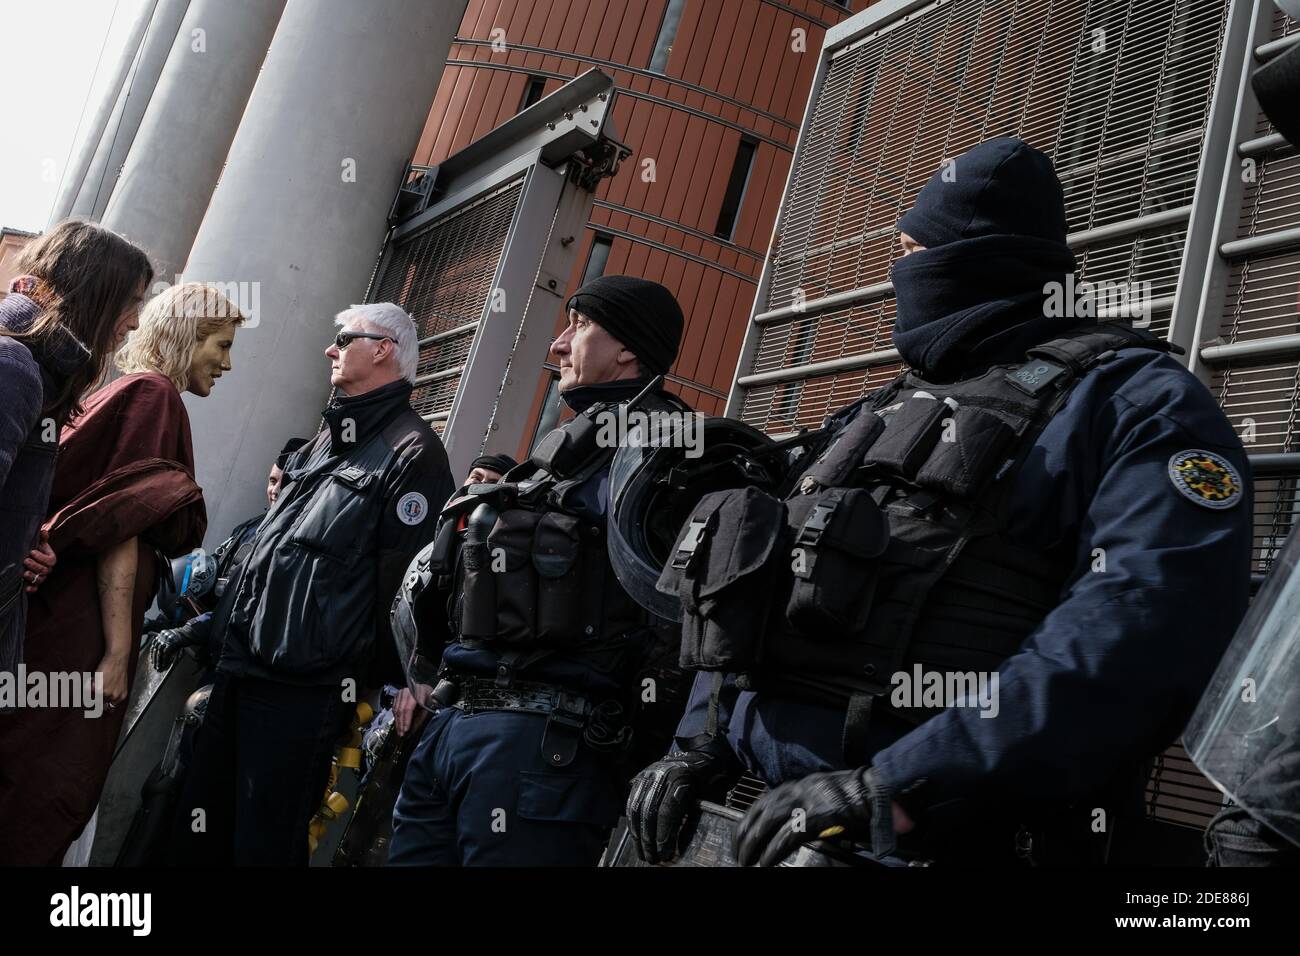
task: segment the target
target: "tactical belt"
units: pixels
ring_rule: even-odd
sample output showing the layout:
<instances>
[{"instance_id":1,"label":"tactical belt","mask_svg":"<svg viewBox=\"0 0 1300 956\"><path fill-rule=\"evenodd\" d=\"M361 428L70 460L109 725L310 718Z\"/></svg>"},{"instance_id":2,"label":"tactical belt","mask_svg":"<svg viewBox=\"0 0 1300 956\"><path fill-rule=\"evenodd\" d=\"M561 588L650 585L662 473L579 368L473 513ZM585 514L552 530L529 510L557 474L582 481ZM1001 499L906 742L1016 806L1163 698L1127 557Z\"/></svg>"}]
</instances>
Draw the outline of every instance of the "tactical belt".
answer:
<instances>
[{"instance_id":1,"label":"tactical belt","mask_svg":"<svg viewBox=\"0 0 1300 956\"><path fill-rule=\"evenodd\" d=\"M529 712L543 714L559 714L581 726L595 709L587 699L571 693L556 685L516 680L507 687L498 686L494 681L475 678L461 678L458 699L451 705L469 715L488 711Z\"/></svg>"},{"instance_id":2,"label":"tactical belt","mask_svg":"<svg viewBox=\"0 0 1300 956\"><path fill-rule=\"evenodd\" d=\"M564 767L573 761L581 741L596 750L620 750L630 743L631 729L623 719L622 709L613 701L596 704L555 684L513 680L505 687L491 679L456 677L460 692L452 706L469 716L487 712L535 713L547 717L541 745L542 755L549 766Z\"/></svg>"}]
</instances>

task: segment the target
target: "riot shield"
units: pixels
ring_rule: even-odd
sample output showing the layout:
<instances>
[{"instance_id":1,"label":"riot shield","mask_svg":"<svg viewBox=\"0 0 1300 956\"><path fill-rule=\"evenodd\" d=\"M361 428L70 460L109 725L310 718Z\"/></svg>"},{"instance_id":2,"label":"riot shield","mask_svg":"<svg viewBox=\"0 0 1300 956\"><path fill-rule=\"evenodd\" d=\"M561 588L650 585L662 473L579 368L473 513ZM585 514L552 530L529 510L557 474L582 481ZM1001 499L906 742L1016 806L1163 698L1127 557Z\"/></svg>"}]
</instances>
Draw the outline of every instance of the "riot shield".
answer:
<instances>
[{"instance_id":1,"label":"riot shield","mask_svg":"<svg viewBox=\"0 0 1300 956\"><path fill-rule=\"evenodd\" d=\"M1191 757L1204 774L1248 813L1300 847L1300 537L1292 532L1276 560L1275 565L1236 634L1185 731L1184 743Z\"/></svg>"}]
</instances>

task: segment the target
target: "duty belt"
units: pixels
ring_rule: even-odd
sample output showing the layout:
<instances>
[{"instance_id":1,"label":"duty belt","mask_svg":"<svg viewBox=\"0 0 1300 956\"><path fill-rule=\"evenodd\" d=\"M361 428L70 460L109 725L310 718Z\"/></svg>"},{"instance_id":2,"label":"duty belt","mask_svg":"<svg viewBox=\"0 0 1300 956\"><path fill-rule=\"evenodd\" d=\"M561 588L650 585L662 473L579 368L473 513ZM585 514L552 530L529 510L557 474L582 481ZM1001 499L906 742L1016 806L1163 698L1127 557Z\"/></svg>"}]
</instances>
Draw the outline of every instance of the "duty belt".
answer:
<instances>
[{"instance_id":1,"label":"duty belt","mask_svg":"<svg viewBox=\"0 0 1300 956\"><path fill-rule=\"evenodd\" d=\"M504 687L489 679L456 677L459 693L452 706L469 716L487 712L535 713L547 717L541 745L542 753L547 765L563 768L572 762L582 741L597 750L622 749L630 740L630 728L621 724L622 711L613 701L598 706L586 698L553 684L514 680Z\"/></svg>"},{"instance_id":2,"label":"duty belt","mask_svg":"<svg viewBox=\"0 0 1300 956\"><path fill-rule=\"evenodd\" d=\"M460 686L459 696L452 706L469 715L490 711L532 712L549 715L553 714L581 728L594 709L589 701L580 696L572 694L557 685L516 680L506 687L497 686L494 681L474 678L463 678L458 681Z\"/></svg>"}]
</instances>

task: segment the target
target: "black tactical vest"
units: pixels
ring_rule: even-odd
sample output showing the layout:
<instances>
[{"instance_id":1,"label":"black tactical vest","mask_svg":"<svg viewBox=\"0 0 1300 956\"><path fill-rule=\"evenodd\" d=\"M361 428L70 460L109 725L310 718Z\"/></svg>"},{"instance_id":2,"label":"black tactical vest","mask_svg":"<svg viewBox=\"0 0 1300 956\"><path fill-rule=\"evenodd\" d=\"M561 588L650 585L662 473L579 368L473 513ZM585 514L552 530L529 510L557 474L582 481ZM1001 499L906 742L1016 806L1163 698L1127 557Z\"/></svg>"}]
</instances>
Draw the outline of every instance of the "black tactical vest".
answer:
<instances>
[{"instance_id":1,"label":"black tactical vest","mask_svg":"<svg viewBox=\"0 0 1300 956\"><path fill-rule=\"evenodd\" d=\"M831 419L820 451L801 468L785 500L754 487L715 492L703 498L682 530L658 587L679 596L684 608L682 663L685 668L736 674L740 687L842 707L862 725L873 706L888 705L892 675L918 664L930 672L992 671L1015 651L1060 600L1072 563L1010 540L1006 534L1007 494L1038 435L1089 371L1122 348L1173 349L1169 342L1125 326L1085 327L1029 350L1026 363L993 367L977 377L949 384L928 383L912 371ZM893 712L912 723L927 720L937 709L911 707Z\"/></svg>"},{"instance_id":2,"label":"black tactical vest","mask_svg":"<svg viewBox=\"0 0 1300 956\"><path fill-rule=\"evenodd\" d=\"M619 403L600 403L546 435L524 465L497 484L473 485L443 510L433 550L432 567L450 598L448 610L451 633L459 642L505 652L568 651L619 644L629 632L649 625L649 616L621 587L610 563L606 535L606 516L595 507L595 479L608 467L618 447L597 443L603 413L616 414ZM670 394L649 390L627 405L646 411L689 412L689 408ZM512 480L520 471L532 473L528 479Z\"/></svg>"}]
</instances>

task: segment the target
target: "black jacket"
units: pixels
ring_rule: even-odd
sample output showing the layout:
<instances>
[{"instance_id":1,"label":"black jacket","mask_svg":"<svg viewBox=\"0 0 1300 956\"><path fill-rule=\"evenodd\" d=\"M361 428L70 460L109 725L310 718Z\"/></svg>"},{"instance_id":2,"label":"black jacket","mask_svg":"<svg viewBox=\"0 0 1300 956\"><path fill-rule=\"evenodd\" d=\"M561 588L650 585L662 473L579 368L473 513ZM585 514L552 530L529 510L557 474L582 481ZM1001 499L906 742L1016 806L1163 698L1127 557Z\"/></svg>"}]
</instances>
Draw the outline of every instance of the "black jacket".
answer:
<instances>
[{"instance_id":1,"label":"black jacket","mask_svg":"<svg viewBox=\"0 0 1300 956\"><path fill-rule=\"evenodd\" d=\"M21 660L26 617L26 595L23 589L23 560L38 541L38 530L46 516L58 447L59 424L43 417L43 408L71 374L91 358L89 350L61 325L50 335L37 340L0 335L0 671L13 671ZM12 293L0 301L0 328L13 332L27 332L40 316L41 308L24 294Z\"/></svg>"},{"instance_id":2,"label":"black jacket","mask_svg":"<svg viewBox=\"0 0 1300 956\"><path fill-rule=\"evenodd\" d=\"M352 677L362 685L401 678L388 623L388 611L411 558L433 537L438 511L453 489L447 457L438 436L408 405L412 387L402 380L358 396L339 399L323 413L328 427L286 463L284 482L276 502L260 526L238 578L218 669L296 684L326 685Z\"/></svg>"}]
</instances>

